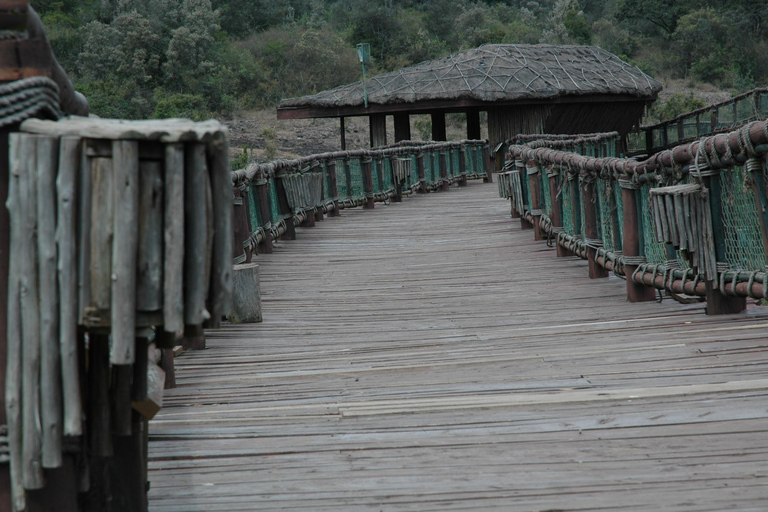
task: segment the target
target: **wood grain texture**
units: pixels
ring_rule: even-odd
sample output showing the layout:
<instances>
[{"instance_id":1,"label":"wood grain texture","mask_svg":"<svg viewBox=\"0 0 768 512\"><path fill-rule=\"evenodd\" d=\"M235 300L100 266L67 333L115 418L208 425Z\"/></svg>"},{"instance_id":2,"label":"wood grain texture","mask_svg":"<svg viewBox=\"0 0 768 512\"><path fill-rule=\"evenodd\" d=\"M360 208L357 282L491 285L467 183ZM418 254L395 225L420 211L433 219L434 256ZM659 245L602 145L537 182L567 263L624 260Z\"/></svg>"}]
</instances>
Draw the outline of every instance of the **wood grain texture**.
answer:
<instances>
[{"instance_id":1,"label":"wood grain texture","mask_svg":"<svg viewBox=\"0 0 768 512\"><path fill-rule=\"evenodd\" d=\"M400 204L379 205L374 213L357 208L300 233L296 241L279 241L273 254L259 256L264 322L206 331L208 351L183 353L176 361L178 388L166 392L163 409L150 424L150 511L351 511L710 510L761 510L768 494L765 379L768 372L768 311L751 305L746 314L707 318L701 305L682 305L672 301L627 303L624 282L615 276L590 281L585 260L560 256L510 220L506 201L498 200L496 186L472 182L466 188L451 187L447 193L408 196Z\"/></svg>"}]
</instances>

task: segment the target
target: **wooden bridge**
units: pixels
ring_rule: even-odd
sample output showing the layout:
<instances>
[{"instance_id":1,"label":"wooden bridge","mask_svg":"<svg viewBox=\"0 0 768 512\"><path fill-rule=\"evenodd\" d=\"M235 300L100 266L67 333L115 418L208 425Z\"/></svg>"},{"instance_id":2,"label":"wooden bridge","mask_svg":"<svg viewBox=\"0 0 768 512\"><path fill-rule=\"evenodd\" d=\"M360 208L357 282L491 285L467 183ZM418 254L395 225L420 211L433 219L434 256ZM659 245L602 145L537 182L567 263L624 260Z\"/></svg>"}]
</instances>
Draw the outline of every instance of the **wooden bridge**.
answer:
<instances>
[{"instance_id":1,"label":"wooden bridge","mask_svg":"<svg viewBox=\"0 0 768 512\"><path fill-rule=\"evenodd\" d=\"M150 424L149 467L150 511L209 512L260 510L352 511L471 510L764 510L768 499L768 438L766 431L768 376L768 310L751 304L739 315L705 316L702 304L683 305L675 301L627 303L625 282L616 276L589 280L586 260L561 256L510 219L508 204L498 199L496 185L478 183L369 210L351 209L299 232L296 240L276 243L273 254L260 255L264 323L207 331L207 350L182 354L176 361L177 388L167 392L164 408Z\"/></svg>"}]
</instances>

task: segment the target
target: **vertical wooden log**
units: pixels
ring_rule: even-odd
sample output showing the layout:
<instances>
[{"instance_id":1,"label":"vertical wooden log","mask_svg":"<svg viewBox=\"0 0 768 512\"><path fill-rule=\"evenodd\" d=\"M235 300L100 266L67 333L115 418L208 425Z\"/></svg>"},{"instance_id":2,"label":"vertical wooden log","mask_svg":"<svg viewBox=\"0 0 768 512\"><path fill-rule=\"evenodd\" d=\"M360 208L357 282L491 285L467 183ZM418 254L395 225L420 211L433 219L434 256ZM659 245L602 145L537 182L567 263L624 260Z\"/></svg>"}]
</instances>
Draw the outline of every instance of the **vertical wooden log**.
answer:
<instances>
[{"instance_id":1,"label":"vertical wooden log","mask_svg":"<svg viewBox=\"0 0 768 512\"><path fill-rule=\"evenodd\" d=\"M754 194L756 203L758 206L759 218L761 229L762 239L762 243L765 253L768 254L768 196L763 178L763 170L767 164L768 155L763 155L763 158L752 158L747 161L747 171L750 172L752 179L752 187Z\"/></svg>"},{"instance_id":2,"label":"vertical wooden log","mask_svg":"<svg viewBox=\"0 0 768 512\"><path fill-rule=\"evenodd\" d=\"M258 182L255 187L258 203L259 210L261 217L265 223L270 219L268 182L264 179ZM260 245L260 250L265 254L271 254L273 251L272 238L269 232L267 231L264 241Z\"/></svg>"},{"instance_id":3,"label":"vertical wooden log","mask_svg":"<svg viewBox=\"0 0 768 512\"><path fill-rule=\"evenodd\" d=\"M112 252L114 225L113 160L108 158L97 157L91 159L92 185L93 196L90 202L91 208L91 214L89 218L90 228L90 242L89 253L90 271L90 288L89 292L90 300L90 306L99 310L109 310L111 303L111 286Z\"/></svg>"},{"instance_id":4,"label":"vertical wooden log","mask_svg":"<svg viewBox=\"0 0 768 512\"><path fill-rule=\"evenodd\" d=\"M165 382L164 389L172 389L176 387L174 360L174 353L173 349L162 349L161 354L160 365L165 373Z\"/></svg>"},{"instance_id":5,"label":"vertical wooden log","mask_svg":"<svg viewBox=\"0 0 768 512\"><path fill-rule=\"evenodd\" d=\"M26 172L27 163L22 142L23 135L17 133L9 134L9 186L6 206L10 213L9 249L11 253L9 268L7 315L6 361L7 365L5 387L5 404L8 429L8 444L10 456L10 485L12 504L15 510L24 510L26 506L24 483L23 426L22 407L23 368L22 324L20 302L21 274L25 256L23 252L23 213L21 209L21 175Z\"/></svg>"},{"instance_id":6,"label":"vertical wooden log","mask_svg":"<svg viewBox=\"0 0 768 512\"><path fill-rule=\"evenodd\" d=\"M715 249L716 262L726 262L725 247L725 235L723 223L723 214L721 200L721 191L720 174L704 177L704 183L709 192L709 201L710 211L703 214L710 215L713 233L711 234ZM707 302L706 313L710 315L738 313L746 309L746 297L736 297L723 295L717 288L718 284L716 280L707 280L706 285L706 298Z\"/></svg>"},{"instance_id":7,"label":"vertical wooden log","mask_svg":"<svg viewBox=\"0 0 768 512\"><path fill-rule=\"evenodd\" d=\"M184 329L184 292L185 234L185 190L184 147L181 143L165 145L164 180L165 187L164 196L164 220L163 245L164 249L163 276L163 327L166 332L177 333Z\"/></svg>"},{"instance_id":8,"label":"vertical wooden log","mask_svg":"<svg viewBox=\"0 0 768 512\"><path fill-rule=\"evenodd\" d=\"M241 263L248 260L251 252L249 248L246 244L251 234L251 230L249 224L249 209L246 202L247 190L242 191L237 188L233 188L233 238L232 242L233 246L233 261L236 263Z\"/></svg>"},{"instance_id":9,"label":"vertical wooden log","mask_svg":"<svg viewBox=\"0 0 768 512\"><path fill-rule=\"evenodd\" d=\"M138 143L134 141L113 141L114 201L114 241L112 247L112 262L111 333L112 343L110 357L111 363L116 365L133 364L135 354L136 276L138 245L139 173Z\"/></svg>"},{"instance_id":10,"label":"vertical wooden log","mask_svg":"<svg viewBox=\"0 0 768 512\"><path fill-rule=\"evenodd\" d=\"M346 151L346 134L345 123L345 119L342 115L342 117L339 117L340 123L340 147L342 151Z\"/></svg>"},{"instance_id":11,"label":"vertical wooden log","mask_svg":"<svg viewBox=\"0 0 768 512\"><path fill-rule=\"evenodd\" d=\"M466 158L466 151L465 146L462 142L459 152L459 159L458 157L459 165L459 172L460 178L458 182L458 186L461 187L467 186Z\"/></svg>"},{"instance_id":12,"label":"vertical wooden log","mask_svg":"<svg viewBox=\"0 0 768 512\"><path fill-rule=\"evenodd\" d=\"M41 334L39 328L40 315L38 290L37 247L37 218L36 197L37 193L36 164L37 137L29 135L22 138L22 153L27 165L21 170L20 183L20 203L22 215L22 241L21 286L20 290L21 302L23 377L23 479L25 489L40 489L45 485L42 463L42 436L40 420L40 403L39 390L40 380Z\"/></svg>"},{"instance_id":13,"label":"vertical wooden log","mask_svg":"<svg viewBox=\"0 0 768 512\"><path fill-rule=\"evenodd\" d=\"M131 392L133 372L132 365L114 365L112 368L112 373L110 393L110 404L112 413L111 422L113 434L117 436L130 436L132 427L131 422Z\"/></svg>"},{"instance_id":14,"label":"vertical wooden log","mask_svg":"<svg viewBox=\"0 0 768 512\"><path fill-rule=\"evenodd\" d=\"M406 112L398 112L393 115L394 121L394 132L395 142L406 140L410 140L411 136L409 114Z\"/></svg>"},{"instance_id":15,"label":"vertical wooden log","mask_svg":"<svg viewBox=\"0 0 768 512\"><path fill-rule=\"evenodd\" d=\"M387 145L386 120L386 114L370 114L369 117L370 143L370 147L374 148Z\"/></svg>"},{"instance_id":16,"label":"vertical wooden log","mask_svg":"<svg viewBox=\"0 0 768 512\"><path fill-rule=\"evenodd\" d=\"M484 154L484 160L486 171L486 177L483 178L483 182L488 183L493 183L493 172L494 168L493 168L491 156L490 151L490 146L486 143L483 148Z\"/></svg>"},{"instance_id":17,"label":"vertical wooden log","mask_svg":"<svg viewBox=\"0 0 768 512\"><path fill-rule=\"evenodd\" d=\"M139 402L147 400L148 392L147 380L148 362L148 355L149 343L147 338L136 337L136 358L133 367L133 371L131 391L131 400Z\"/></svg>"},{"instance_id":18,"label":"vertical wooden log","mask_svg":"<svg viewBox=\"0 0 768 512\"><path fill-rule=\"evenodd\" d=\"M62 424L61 377L59 335L59 313L57 273L56 226L56 208L57 204L55 183L58 170L59 143L57 138L49 137L40 137L37 142L36 172L37 176L36 204L37 210L38 275L40 291L41 374L40 387L42 438L42 463L44 468L56 468L62 465Z\"/></svg>"},{"instance_id":19,"label":"vertical wooden log","mask_svg":"<svg viewBox=\"0 0 768 512\"><path fill-rule=\"evenodd\" d=\"M366 197L366 202L363 206L364 209L374 209L373 185L372 172L372 160L370 157L366 157L362 162L363 184Z\"/></svg>"},{"instance_id":20,"label":"vertical wooden log","mask_svg":"<svg viewBox=\"0 0 768 512\"><path fill-rule=\"evenodd\" d=\"M425 177L424 156L423 152L419 151L416 156L417 172L417 176L419 181L419 185L415 192L419 193L426 193L425 184Z\"/></svg>"},{"instance_id":21,"label":"vertical wooden log","mask_svg":"<svg viewBox=\"0 0 768 512\"><path fill-rule=\"evenodd\" d=\"M519 215L521 224L521 230L533 229L533 224L527 220L524 213L526 208L531 209L531 204L525 205L526 192L530 187L530 183L527 177L527 169L522 161L516 161L516 167L519 174L521 190L521 194L523 201L523 214Z\"/></svg>"},{"instance_id":22,"label":"vertical wooden log","mask_svg":"<svg viewBox=\"0 0 768 512\"><path fill-rule=\"evenodd\" d=\"M480 140L481 138L480 111L477 108L468 110L466 115L467 119L467 129L466 133L469 140Z\"/></svg>"},{"instance_id":23,"label":"vertical wooden log","mask_svg":"<svg viewBox=\"0 0 768 512\"><path fill-rule=\"evenodd\" d=\"M595 182L590 180L585 182L583 190L585 219L585 234L588 245L587 251L587 255L589 271L589 276L591 279L608 277L608 271L597 263L597 249L591 245L593 240L598 240L598 231L596 211Z\"/></svg>"},{"instance_id":24,"label":"vertical wooden log","mask_svg":"<svg viewBox=\"0 0 768 512\"><path fill-rule=\"evenodd\" d=\"M205 145L197 143L185 145L184 214L184 238L185 242L184 259L184 326L200 326L209 314L206 310L207 284L204 277L207 271L208 228L207 203L208 173L205 154Z\"/></svg>"},{"instance_id":25,"label":"vertical wooden log","mask_svg":"<svg viewBox=\"0 0 768 512\"><path fill-rule=\"evenodd\" d=\"M209 292L209 302L211 310L210 319L210 327L218 327L222 317L230 313L232 309L233 269L233 253L229 240L233 229L232 208L232 183L230 171L228 139L224 138L216 141L209 145L209 159L211 199L213 216L209 221L213 231L211 252ZM271 252L271 237L267 236L264 243L265 252ZM266 194L264 194L264 204L266 205Z\"/></svg>"},{"instance_id":26,"label":"vertical wooden log","mask_svg":"<svg viewBox=\"0 0 768 512\"><path fill-rule=\"evenodd\" d=\"M328 192L333 201L334 208L329 215L331 217L336 217L340 216L340 212L338 196L338 186L336 170L336 160L329 160L327 163L327 170L329 177L330 190Z\"/></svg>"},{"instance_id":27,"label":"vertical wooden log","mask_svg":"<svg viewBox=\"0 0 768 512\"><path fill-rule=\"evenodd\" d=\"M95 457L108 457L112 455L110 406L109 391L110 370L108 336L92 334L90 336L88 359L88 383L89 395L88 408L89 434L91 442L90 450Z\"/></svg>"},{"instance_id":28,"label":"vertical wooden log","mask_svg":"<svg viewBox=\"0 0 768 512\"><path fill-rule=\"evenodd\" d=\"M87 154L86 148L87 143L84 138L81 144L81 167L77 187L77 214L78 258L77 262L78 294L78 319L82 320L85 315L85 309L91 305L91 264L90 260L91 248L92 189L93 160Z\"/></svg>"},{"instance_id":29,"label":"vertical wooden log","mask_svg":"<svg viewBox=\"0 0 768 512\"><path fill-rule=\"evenodd\" d=\"M59 169L57 180L58 198L56 239L58 244L58 279L60 300L59 309L59 344L61 359L61 392L63 399L63 436L78 436L82 434L82 403L79 379L77 316L77 262L76 237L77 209L76 198L77 170L80 159L81 139L74 137L62 137L60 142Z\"/></svg>"},{"instance_id":30,"label":"vertical wooden log","mask_svg":"<svg viewBox=\"0 0 768 512\"><path fill-rule=\"evenodd\" d=\"M395 167L397 159L390 156L385 157L389 163L389 167L392 178L391 179L395 186L395 194L392 198L392 203L398 202L402 202L403 183L398 176Z\"/></svg>"},{"instance_id":31,"label":"vertical wooden log","mask_svg":"<svg viewBox=\"0 0 768 512\"><path fill-rule=\"evenodd\" d=\"M530 191L531 203L531 212L533 219L534 240L540 241L544 239L544 235L541 229L540 222L542 212L542 203L540 181L541 172L539 166L533 161L527 162L526 171Z\"/></svg>"},{"instance_id":32,"label":"vertical wooden log","mask_svg":"<svg viewBox=\"0 0 768 512\"><path fill-rule=\"evenodd\" d=\"M432 125L432 141L447 141L446 129L446 125L445 112L441 111L438 111L430 113Z\"/></svg>"},{"instance_id":33,"label":"vertical wooden log","mask_svg":"<svg viewBox=\"0 0 768 512\"><path fill-rule=\"evenodd\" d=\"M287 194L282 177L274 176L275 182L279 209L280 213L284 220L286 225L285 233L281 237L282 240L295 240L296 238L295 226L293 222L293 213L287 198Z\"/></svg>"},{"instance_id":34,"label":"vertical wooden log","mask_svg":"<svg viewBox=\"0 0 768 512\"><path fill-rule=\"evenodd\" d=\"M623 243L624 251L624 255L630 257L640 257L640 237L639 233L640 227L640 217L638 209L637 192L633 185L621 181L622 191L623 213L623 232L624 238ZM639 265L635 264L625 264L624 267L626 277L627 297L629 302L633 302L654 301L656 294L655 289L635 283L632 279L632 275Z\"/></svg>"},{"instance_id":35,"label":"vertical wooden log","mask_svg":"<svg viewBox=\"0 0 768 512\"><path fill-rule=\"evenodd\" d=\"M164 235L163 216L164 205L162 167L160 161L141 160L140 165L139 190L137 275L136 308L141 311L160 311L163 306L163 239Z\"/></svg>"},{"instance_id":36,"label":"vertical wooden log","mask_svg":"<svg viewBox=\"0 0 768 512\"><path fill-rule=\"evenodd\" d=\"M448 191L449 189L448 173L447 160L446 152L440 150L439 157L439 161L441 182L440 189L442 191Z\"/></svg>"},{"instance_id":37,"label":"vertical wooden log","mask_svg":"<svg viewBox=\"0 0 768 512\"><path fill-rule=\"evenodd\" d=\"M311 183L316 179L315 174L319 173L321 177L320 182L320 189L319 194L322 201L323 196L322 175L322 167L318 161L314 161L310 168L310 173L308 182ZM324 218L324 216L321 205L318 204L311 204L315 207L314 216L314 221L322 221ZM310 185L310 191L314 188ZM314 202L315 198L312 196L312 201Z\"/></svg>"}]
</instances>

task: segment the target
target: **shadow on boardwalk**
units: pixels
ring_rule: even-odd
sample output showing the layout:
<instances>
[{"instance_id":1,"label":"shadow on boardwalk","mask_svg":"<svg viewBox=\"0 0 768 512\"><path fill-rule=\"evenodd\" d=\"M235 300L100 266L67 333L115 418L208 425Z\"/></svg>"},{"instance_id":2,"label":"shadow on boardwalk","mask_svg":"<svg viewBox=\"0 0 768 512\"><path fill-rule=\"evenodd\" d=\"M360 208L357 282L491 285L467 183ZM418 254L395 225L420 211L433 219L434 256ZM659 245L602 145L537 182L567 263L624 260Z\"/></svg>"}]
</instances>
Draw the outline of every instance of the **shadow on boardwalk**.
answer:
<instances>
[{"instance_id":1,"label":"shadow on boardwalk","mask_svg":"<svg viewBox=\"0 0 768 512\"><path fill-rule=\"evenodd\" d=\"M516 510L763 510L768 501L767 312L752 305L745 315L705 317L702 307L672 303L625 303L624 282L616 277L589 281L585 261L561 257L506 216L508 205L497 197L496 185L475 184L368 211L355 209L299 232L297 241L279 243L274 254L260 256L265 323L230 327L208 334L209 350L185 354L177 360L177 389L169 390L164 408L150 427L150 511L199 512L265 510L339 511Z\"/></svg>"}]
</instances>

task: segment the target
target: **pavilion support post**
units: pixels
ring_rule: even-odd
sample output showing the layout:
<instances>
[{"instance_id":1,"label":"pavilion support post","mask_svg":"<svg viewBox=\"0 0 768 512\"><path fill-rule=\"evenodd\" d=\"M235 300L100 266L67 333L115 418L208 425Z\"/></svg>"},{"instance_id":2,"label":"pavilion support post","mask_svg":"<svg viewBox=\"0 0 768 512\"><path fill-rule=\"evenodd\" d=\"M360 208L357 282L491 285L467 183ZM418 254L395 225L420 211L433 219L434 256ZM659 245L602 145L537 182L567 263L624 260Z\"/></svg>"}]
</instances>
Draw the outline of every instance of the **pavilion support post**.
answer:
<instances>
[{"instance_id":1,"label":"pavilion support post","mask_svg":"<svg viewBox=\"0 0 768 512\"><path fill-rule=\"evenodd\" d=\"M723 223L723 210L721 200L721 189L720 174L704 177L704 183L709 192L710 211L716 259L717 263L727 261L725 251L725 235ZM706 281L706 314L711 315L740 313L746 309L746 297L740 297L726 296L717 288L718 284L716 280Z\"/></svg>"},{"instance_id":2,"label":"pavilion support post","mask_svg":"<svg viewBox=\"0 0 768 512\"><path fill-rule=\"evenodd\" d=\"M419 182L418 188L415 191L420 194L426 193L425 186L425 176L424 159L424 155L421 151L416 155L417 170L417 174Z\"/></svg>"},{"instance_id":3,"label":"pavilion support post","mask_svg":"<svg viewBox=\"0 0 768 512\"><path fill-rule=\"evenodd\" d=\"M492 174L494 169L490 151L490 146L487 142L484 146L484 155L486 170L486 177L482 179L484 183L493 183L493 178Z\"/></svg>"},{"instance_id":4,"label":"pavilion support post","mask_svg":"<svg viewBox=\"0 0 768 512\"><path fill-rule=\"evenodd\" d=\"M329 212L329 217L336 217L340 216L340 213L338 197L338 188L336 170L336 160L329 160L327 163L327 170L329 177L329 182L330 190L328 191L329 197L333 198L333 209Z\"/></svg>"},{"instance_id":5,"label":"pavilion support post","mask_svg":"<svg viewBox=\"0 0 768 512\"><path fill-rule=\"evenodd\" d=\"M285 231L280 240L296 240L296 235L295 226L293 222L293 213L288 201L286 191L282 179L283 178L275 177L275 182L278 202L278 206L281 216L285 223Z\"/></svg>"},{"instance_id":6,"label":"pavilion support post","mask_svg":"<svg viewBox=\"0 0 768 512\"><path fill-rule=\"evenodd\" d=\"M629 302L655 301L656 293L655 289L634 282L632 276L639 265L641 255L640 250L640 218L637 199L638 191L636 185L620 179L619 183L622 189L623 217L623 233L624 237L623 244L625 260L624 269L626 278L627 298Z\"/></svg>"},{"instance_id":7,"label":"pavilion support post","mask_svg":"<svg viewBox=\"0 0 768 512\"><path fill-rule=\"evenodd\" d=\"M458 187L463 187L467 186L466 163L466 154L465 147L463 143L459 150L459 159L458 157L459 165L459 171L460 177L458 183Z\"/></svg>"},{"instance_id":8,"label":"pavilion support post","mask_svg":"<svg viewBox=\"0 0 768 512\"><path fill-rule=\"evenodd\" d=\"M608 277L608 271L597 263L597 247L602 245L602 240L598 240L598 235L595 198L595 182L591 180L587 180L584 185L583 192L585 219L585 234L587 245L587 254L589 273L591 279Z\"/></svg>"},{"instance_id":9,"label":"pavilion support post","mask_svg":"<svg viewBox=\"0 0 768 512\"><path fill-rule=\"evenodd\" d=\"M547 174L547 179L549 179L550 202L552 206L552 211L549 212L552 227L556 233L562 230L562 220L560 200L558 194L558 179L559 173L553 167ZM558 257L570 256L573 254L555 241L556 251Z\"/></svg>"},{"instance_id":10,"label":"pavilion support post","mask_svg":"<svg viewBox=\"0 0 768 512\"><path fill-rule=\"evenodd\" d=\"M440 171L441 183L440 187L440 191L449 191L449 185L447 164L446 152L442 151L439 153Z\"/></svg>"},{"instance_id":11,"label":"pavilion support post","mask_svg":"<svg viewBox=\"0 0 768 512\"><path fill-rule=\"evenodd\" d=\"M369 117L370 141L370 147L373 148L387 145L386 120L386 114L371 114Z\"/></svg>"},{"instance_id":12,"label":"pavilion support post","mask_svg":"<svg viewBox=\"0 0 768 512\"><path fill-rule=\"evenodd\" d=\"M529 190L530 184L527 178L527 170L523 162L516 160L516 167L520 177L520 182L523 201L528 197L527 190ZM521 223L521 230L533 229L533 225L527 220L524 214L525 210L530 210L531 206L528 204L523 204L523 214L519 216Z\"/></svg>"},{"instance_id":13,"label":"pavilion support post","mask_svg":"<svg viewBox=\"0 0 768 512\"><path fill-rule=\"evenodd\" d=\"M366 202L363 206L364 209L374 209L375 203L373 193L372 164L372 159L369 156L362 161L363 181L363 185L366 198Z\"/></svg>"},{"instance_id":14,"label":"pavilion support post","mask_svg":"<svg viewBox=\"0 0 768 512\"><path fill-rule=\"evenodd\" d=\"M481 135L480 112L478 109L471 109L466 112L467 126L467 139L472 140L481 140Z\"/></svg>"},{"instance_id":15,"label":"pavilion support post","mask_svg":"<svg viewBox=\"0 0 768 512\"><path fill-rule=\"evenodd\" d=\"M346 136L345 119L343 116L339 118L340 122L340 147L342 151L346 151Z\"/></svg>"},{"instance_id":16,"label":"pavilion support post","mask_svg":"<svg viewBox=\"0 0 768 512\"><path fill-rule=\"evenodd\" d=\"M398 112L393 115L394 123L394 132L395 142L399 142L405 140L410 140L411 138L410 121L408 112Z\"/></svg>"},{"instance_id":17,"label":"pavilion support post","mask_svg":"<svg viewBox=\"0 0 768 512\"><path fill-rule=\"evenodd\" d=\"M540 224L541 215L543 214L542 207L540 180L541 170L535 161L528 161L526 167L528 184L529 186L531 202L530 209L533 221L534 239L538 241L545 239Z\"/></svg>"},{"instance_id":18,"label":"pavilion support post","mask_svg":"<svg viewBox=\"0 0 768 512\"><path fill-rule=\"evenodd\" d=\"M266 222L270 217L268 194L268 187L266 179L261 179L256 185L256 193L258 201L260 215L263 222ZM273 252L272 239L271 234L267 230L264 239L258 246L259 251L264 254L269 254ZM246 262L250 263L251 260L250 256Z\"/></svg>"},{"instance_id":19,"label":"pavilion support post","mask_svg":"<svg viewBox=\"0 0 768 512\"><path fill-rule=\"evenodd\" d=\"M447 141L445 113L441 111L437 112L431 112L432 132L432 141Z\"/></svg>"}]
</instances>

